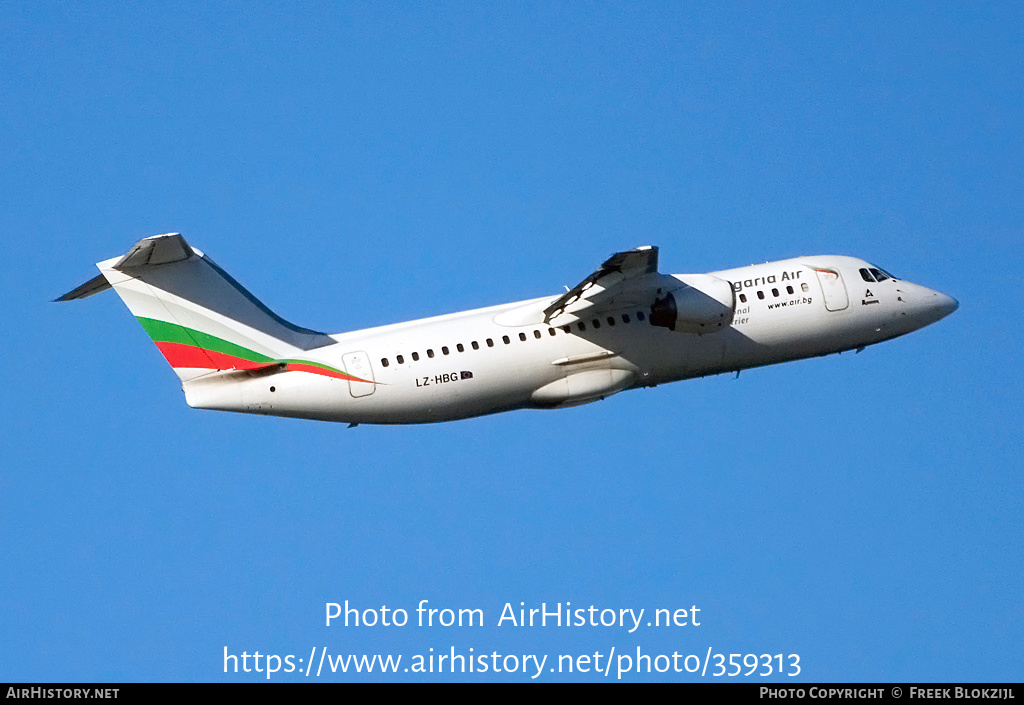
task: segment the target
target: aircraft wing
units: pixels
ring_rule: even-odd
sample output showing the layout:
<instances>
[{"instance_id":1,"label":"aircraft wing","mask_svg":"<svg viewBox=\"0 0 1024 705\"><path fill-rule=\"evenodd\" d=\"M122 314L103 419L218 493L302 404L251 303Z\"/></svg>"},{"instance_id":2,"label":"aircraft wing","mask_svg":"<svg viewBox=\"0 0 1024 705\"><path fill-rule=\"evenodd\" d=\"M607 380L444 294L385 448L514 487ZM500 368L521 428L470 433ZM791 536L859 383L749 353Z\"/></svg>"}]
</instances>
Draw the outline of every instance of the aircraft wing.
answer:
<instances>
[{"instance_id":1,"label":"aircraft wing","mask_svg":"<svg viewBox=\"0 0 1024 705\"><path fill-rule=\"evenodd\" d=\"M544 310L544 322L547 323L565 311L567 307L584 297L595 286L605 290L628 279L658 272L658 248L654 246L643 246L627 251L616 253L604 262L599 269L557 299Z\"/></svg>"}]
</instances>

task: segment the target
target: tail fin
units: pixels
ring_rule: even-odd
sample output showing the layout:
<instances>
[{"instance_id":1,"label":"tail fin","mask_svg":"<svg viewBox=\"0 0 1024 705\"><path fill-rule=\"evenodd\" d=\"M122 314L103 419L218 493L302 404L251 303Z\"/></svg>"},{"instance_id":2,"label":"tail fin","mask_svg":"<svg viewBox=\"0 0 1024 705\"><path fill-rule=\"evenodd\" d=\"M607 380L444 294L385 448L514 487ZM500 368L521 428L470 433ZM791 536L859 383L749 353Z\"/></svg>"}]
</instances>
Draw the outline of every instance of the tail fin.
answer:
<instances>
[{"instance_id":1,"label":"tail fin","mask_svg":"<svg viewBox=\"0 0 1024 705\"><path fill-rule=\"evenodd\" d=\"M327 334L295 326L276 315L203 253L189 246L180 234L174 233L144 238L123 256L98 263L101 275L56 300L63 301L87 297L112 287L153 340L183 382L216 370L252 370L275 366L300 354L335 342Z\"/></svg>"}]
</instances>

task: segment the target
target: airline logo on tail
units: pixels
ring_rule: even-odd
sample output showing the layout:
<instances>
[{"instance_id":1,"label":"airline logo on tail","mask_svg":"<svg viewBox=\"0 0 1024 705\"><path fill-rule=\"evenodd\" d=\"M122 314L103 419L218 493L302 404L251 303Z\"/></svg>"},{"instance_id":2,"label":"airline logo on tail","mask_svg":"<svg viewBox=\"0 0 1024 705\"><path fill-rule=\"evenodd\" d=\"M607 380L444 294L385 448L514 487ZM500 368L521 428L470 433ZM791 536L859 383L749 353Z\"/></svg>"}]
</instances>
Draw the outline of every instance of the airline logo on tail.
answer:
<instances>
[{"instance_id":1,"label":"airline logo on tail","mask_svg":"<svg viewBox=\"0 0 1024 705\"><path fill-rule=\"evenodd\" d=\"M172 233L143 239L124 256L99 263L100 275L58 299L64 301L91 296L112 287L121 297L172 367L184 381L212 371L300 371L352 382L375 384L372 380L364 379L323 363L291 357L289 353L331 345L334 341L327 335L293 325L276 315L201 252L187 244L180 234ZM259 353L252 347L258 347L272 354Z\"/></svg>"},{"instance_id":2,"label":"airline logo on tail","mask_svg":"<svg viewBox=\"0 0 1024 705\"><path fill-rule=\"evenodd\" d=\"M145 317L136 317L173 368L195 368L221 371L232 370L256 370L282 365L289 371L301 371L349 381L373 383L348 374L336 368L312 361L295 359L275 359L218 337L176 324Z\"/></svg>"}]
</instances>

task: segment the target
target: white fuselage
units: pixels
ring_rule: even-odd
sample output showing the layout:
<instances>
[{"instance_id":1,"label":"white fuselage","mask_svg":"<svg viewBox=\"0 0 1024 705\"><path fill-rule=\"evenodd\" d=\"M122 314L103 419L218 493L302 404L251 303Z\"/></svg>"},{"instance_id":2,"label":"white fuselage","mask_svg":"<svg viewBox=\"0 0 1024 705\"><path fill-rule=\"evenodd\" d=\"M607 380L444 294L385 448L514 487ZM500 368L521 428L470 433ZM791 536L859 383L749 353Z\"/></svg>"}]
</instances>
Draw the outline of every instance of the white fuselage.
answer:
<instances>
[{"instance_id":1,"label":"white fuselage","mask_svg":"<svg viewBox=\"0 0 1024 705\"><path fill-rule=\"evenodd\" d=\"M547 297L330 336L337 342L308 352L309 359L344 370L371 383L347 381L294 371L272 374L250 373L242 380L237 373L208 375L184 383L187 400L194 407L358 423L382 424L439 422L522 408L556 408L595 401L623 390L856 349L906 334L940 319L957 308L956 301L943 294L902 280L866 281L858 271L872 266L857 258L817 255L710 273L731 283L735 298L731 320L713 332L698 334L651 325L651 307L662 294L682 286L683 275L646 274L623 283L594 305L584 298L544 323L544 310L555 297Z\"/></svg>"}]
</instances>

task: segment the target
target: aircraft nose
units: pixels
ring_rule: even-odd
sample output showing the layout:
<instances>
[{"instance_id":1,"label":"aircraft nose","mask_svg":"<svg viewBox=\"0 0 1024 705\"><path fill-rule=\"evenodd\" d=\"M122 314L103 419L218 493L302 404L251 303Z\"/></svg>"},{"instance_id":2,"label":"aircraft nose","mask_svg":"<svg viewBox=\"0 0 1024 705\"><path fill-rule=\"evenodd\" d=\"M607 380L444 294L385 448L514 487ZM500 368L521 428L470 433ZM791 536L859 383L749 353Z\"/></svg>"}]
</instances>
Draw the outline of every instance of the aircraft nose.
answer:
<instances>
[{"instance_id":1,"label":"aircraft nose","mask_svg":"<svg viewBox=\"0 0 1024 705\"><path fill-rule=\"evenodd\" d=\"M936 300L933 305L939 315L939 319L946 317L955 311L959 308L959 302L952 297L940 292L935 292L936 296Z\"/></svg>"},{"instance_id":2,"label":"aircraft nose","mask_svg":"<svg viewBox=\"0 0 1024 705\"><path fill-rule=\"evenodd\" d=\"M903 303L900 318L909 326L909 330L916 330L934 323L946 317L958 309L959 303L956 299L941 292L901 279L897 284L898 300Z\"/></svg>"},{"instance_id":3,"label":"aircraft nose","mask_svg":"<svg viewBox=\"0 0 1024 705\"><path fill-rule=\"evenodd\" d=\"M941 292L920 286L920 293L915 297L920 314L926 325L941 320L958 309L959 303L956 299Z\"/></svg>"}]
</instances>

